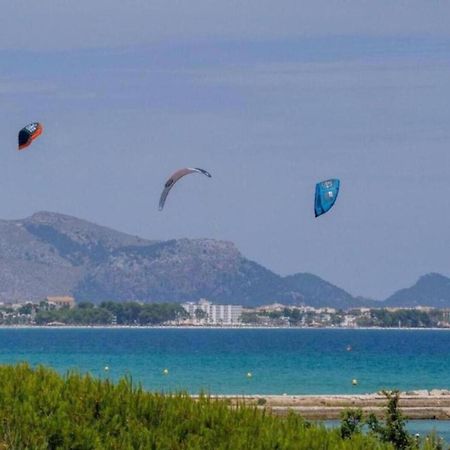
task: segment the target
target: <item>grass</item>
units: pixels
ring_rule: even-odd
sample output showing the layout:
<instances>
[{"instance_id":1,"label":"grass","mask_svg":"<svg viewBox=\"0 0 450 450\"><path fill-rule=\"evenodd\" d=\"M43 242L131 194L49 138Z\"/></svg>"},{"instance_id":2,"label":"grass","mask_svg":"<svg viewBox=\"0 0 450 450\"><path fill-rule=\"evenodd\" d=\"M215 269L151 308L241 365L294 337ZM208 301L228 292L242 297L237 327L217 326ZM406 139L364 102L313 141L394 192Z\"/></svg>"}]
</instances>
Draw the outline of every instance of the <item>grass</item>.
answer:
<instances>
[{"instance_id":1,"label":"grass","mask_svg":"<svg viewBox=\"0 0 450 450\"><path fill-rule=\"evenodd\" d=\"M68 449L72 450L99 449L115 449L119 450L136 449L227 449L231 450L248 449L294 449L298 450L331 449L392 449L391 444L380 442L374 435L356 434L349 439L342 439L339 430L327 430L322 426L309 423L293 413L284 418L276 417L256 408L242 405L231 407L227 401L214 399L204 396L195 401L185 394L166 395L144 391L141 387L134 385L130 378L125 378L116 383L73 372L62 376L50 369L43 367L33 368L26 364L0 367L0 449Z\"/></svg>"}]
</instances>

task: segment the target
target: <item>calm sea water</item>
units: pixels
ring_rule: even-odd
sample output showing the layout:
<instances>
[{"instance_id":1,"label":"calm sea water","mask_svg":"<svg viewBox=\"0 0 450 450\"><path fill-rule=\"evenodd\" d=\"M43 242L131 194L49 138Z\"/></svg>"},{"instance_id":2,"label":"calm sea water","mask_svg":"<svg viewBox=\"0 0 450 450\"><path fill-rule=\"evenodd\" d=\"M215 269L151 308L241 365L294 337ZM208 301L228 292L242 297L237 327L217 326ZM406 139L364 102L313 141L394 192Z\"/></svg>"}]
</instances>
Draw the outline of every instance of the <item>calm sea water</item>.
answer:
<instances>
[{"instance_id":1,"label":"calm sea water","mask_svg":"<svg viewBox=\"0 0 450 450\"><path fill-rule=\"evenodd\" d=\"M412 330L339 330L305 329L41 329L0 329L0 363L27 361L32 364L47 364L62 372L73 368L100 376L116 379L128 373L146 388L163 391L184 390L194 393L204 390L212 393L235 394L318 394L374 392L384 388L396 388L404 390L443 388L450 389L450 331ZM359 381L357 387L350 384L353 377ZM162 373L165 367L169 372L167 376ZM105 365L111 370L105 372ZM249 371L253 377L246 377ZM347 351L349 345L353 350Z\"/></svg>"}]
</instances>

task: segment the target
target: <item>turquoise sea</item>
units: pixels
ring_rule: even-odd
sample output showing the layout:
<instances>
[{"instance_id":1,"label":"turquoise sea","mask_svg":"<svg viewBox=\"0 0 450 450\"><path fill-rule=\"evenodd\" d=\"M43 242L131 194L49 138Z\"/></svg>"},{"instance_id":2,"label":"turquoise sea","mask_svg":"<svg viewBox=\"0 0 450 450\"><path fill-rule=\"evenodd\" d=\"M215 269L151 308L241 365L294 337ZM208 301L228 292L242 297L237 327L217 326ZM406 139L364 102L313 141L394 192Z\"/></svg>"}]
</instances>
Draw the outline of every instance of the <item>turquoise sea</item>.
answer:
<instances>
[{"instance_id":1,"label":"turquoise sea","mask_svg":"<svg viewBox=\"0 0 450 450\"><path fill-rule=\"evenodd\" d=\"M97 376L116 378L127 374L147 388L164 391L185 390L194 393L204 390L212 393L233 394L318 394L374 392L384 388L396 388L403 390L442 388L450 389L450 331L418 330L272 329L76 329L45 329L41 328L13 329L0 329L0 363L27 361L32 364L47 364L62 372L73 369L89 372ZM358 386L352 386L352 378L358 379ZM169 372L167 376L162 373L165 367ZM247 378L248 371L253 375Z\"/></svg>"}]
</instances>

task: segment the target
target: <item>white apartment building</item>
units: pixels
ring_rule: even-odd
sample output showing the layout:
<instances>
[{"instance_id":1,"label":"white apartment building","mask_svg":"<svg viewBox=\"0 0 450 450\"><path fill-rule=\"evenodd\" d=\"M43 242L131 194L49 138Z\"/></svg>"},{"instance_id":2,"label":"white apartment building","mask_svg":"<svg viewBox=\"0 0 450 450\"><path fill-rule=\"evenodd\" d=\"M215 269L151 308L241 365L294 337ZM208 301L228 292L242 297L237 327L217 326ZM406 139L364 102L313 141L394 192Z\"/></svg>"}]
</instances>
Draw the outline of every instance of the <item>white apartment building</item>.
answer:
<instances>
[{"instance_id":1,"label":"white apartment building","mask_svg":"<svg viewBox=\"0 0 450 450\"><path fill-rule=\"evenodd\" d=\"M205 314L205 318L198 321L210 324L217 325L221 324L228 325L239 324L242 311L242 305L218 305L204 299L200 299L198 303L192 302L182 303L183 308L189 313L192 319L196 320L196 310L202 310Z\"/></svg>"}]
</instances>

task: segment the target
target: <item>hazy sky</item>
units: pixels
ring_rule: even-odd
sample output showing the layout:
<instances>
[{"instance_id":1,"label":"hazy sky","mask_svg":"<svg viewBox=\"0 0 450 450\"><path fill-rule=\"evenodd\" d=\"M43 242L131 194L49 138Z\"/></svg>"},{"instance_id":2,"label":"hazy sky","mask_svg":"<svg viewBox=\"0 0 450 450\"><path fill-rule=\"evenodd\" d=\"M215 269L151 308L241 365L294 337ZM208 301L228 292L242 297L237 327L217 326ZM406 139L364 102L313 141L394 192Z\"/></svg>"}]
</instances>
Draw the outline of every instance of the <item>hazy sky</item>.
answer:
<instances>
[{"instance_id":1,"label":"hazy sky","mask_svg":"<svg viewBox=\"0 0 450 450\"><path fill-rule=\"evenodd\" d=\"M2 198L0 218L22 218L42 209L66 213L147 238L209 237L234 241L244 255L281 274L310 271L356 294L381 298L412 283L423 274L434 270L450 276L450 1L298 1L232 1L42 0L38 2L15 0L2 6L0 21L0 126ZM329 177L341 178L341 195L332 212L315 220L313 210L314 184ZM213 179L192 175L174 188L162 213L156 211L161 188L169 173L183 166L203 167L212 173ZM35 119L44 123L44 134L27 152L16 153L17 129Z\"/></svg>"}]
</instances>

